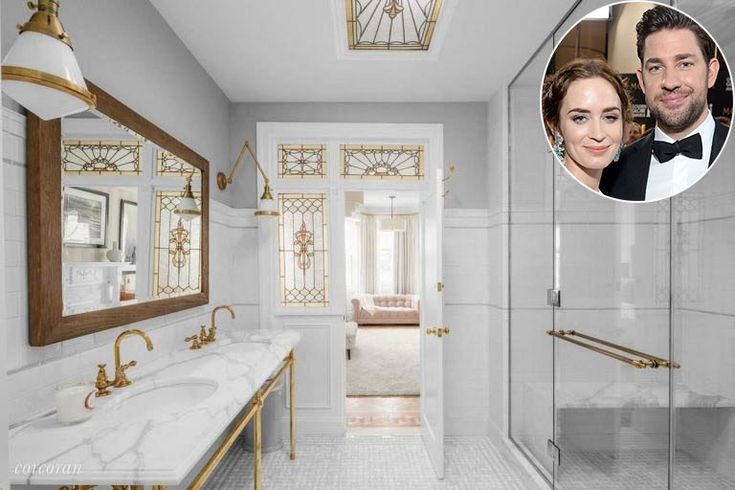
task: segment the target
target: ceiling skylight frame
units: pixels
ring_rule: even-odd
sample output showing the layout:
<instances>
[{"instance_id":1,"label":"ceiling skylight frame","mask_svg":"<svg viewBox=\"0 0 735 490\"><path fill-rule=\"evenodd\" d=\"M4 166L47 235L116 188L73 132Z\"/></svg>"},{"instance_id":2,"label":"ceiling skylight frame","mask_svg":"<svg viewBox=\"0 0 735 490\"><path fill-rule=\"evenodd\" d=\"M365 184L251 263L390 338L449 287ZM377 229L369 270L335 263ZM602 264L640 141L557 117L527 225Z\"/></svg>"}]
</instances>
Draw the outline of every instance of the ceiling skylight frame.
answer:
<instances>
[{"instance_id":1,"label":"ceiling skylight frame","mask_svg":"<svg viewBox=\"0 0 735 490\"><path fill-rule=\"evenodd\" d=\"M354 39L356 32L353 24L352 30L348 25L348 11L358 0L332 0L333 20L336 34L337 54L338 59L353 60L375 60L379 61L394 60L408 61L419 60L436 60L446 35L451 16L458 0L433 0L429 3L433 6L427 17L427 22L431 23L423 30L422 45L418 48L411 49L395 45L388 49L382 46L368 47L361 49L350 49L350 39ZM378 10L381 11L387 0L374 0L379 6ZM426 46L422 46L425 41Z\"/></svg>"}]
</instances>

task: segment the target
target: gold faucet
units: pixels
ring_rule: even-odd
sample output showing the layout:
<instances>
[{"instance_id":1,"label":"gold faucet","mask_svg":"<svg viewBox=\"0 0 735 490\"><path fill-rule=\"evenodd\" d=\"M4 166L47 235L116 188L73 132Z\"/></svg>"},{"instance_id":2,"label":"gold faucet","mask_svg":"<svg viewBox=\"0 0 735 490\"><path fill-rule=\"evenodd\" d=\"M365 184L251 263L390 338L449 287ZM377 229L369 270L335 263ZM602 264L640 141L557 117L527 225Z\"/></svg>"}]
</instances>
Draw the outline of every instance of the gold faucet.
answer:
<instances>
[{"instance_id":1,"label":"gold faucet","mask_svg":"<svg viewBox=\"0 0 735 490\"><path fill-rule=\"evenodd\" d=\"M134 360L123 365L120 360L120 343L126 338L133 335L137 335L141 337L145 340L147 349L149 351L153 350L153 344L148 334L138 329L133 329L131 330L127 330L120 334L115 341L114 346L115 378L112 383L112 386L118 388L127 386L131 384L131 382L126 375L126 370L131 367L137 365L137 362Z\"/></svg>"},{"instance_id":2,"label":"gold faucet","mask_svg":"<svg viewBox=\"0 0 735 490\"><path fill-rule=\"evenodd\" d=\"M218 310L223 309L228 310L230 314L232 319L236 318L235 312L231 306L227 305L221 305L214 308L212 312L211 319L211 326L208 333L207 338L207 342L213 342L215 339L217 326L216 328L216 314Z\"/></svg>"}]
</instances>

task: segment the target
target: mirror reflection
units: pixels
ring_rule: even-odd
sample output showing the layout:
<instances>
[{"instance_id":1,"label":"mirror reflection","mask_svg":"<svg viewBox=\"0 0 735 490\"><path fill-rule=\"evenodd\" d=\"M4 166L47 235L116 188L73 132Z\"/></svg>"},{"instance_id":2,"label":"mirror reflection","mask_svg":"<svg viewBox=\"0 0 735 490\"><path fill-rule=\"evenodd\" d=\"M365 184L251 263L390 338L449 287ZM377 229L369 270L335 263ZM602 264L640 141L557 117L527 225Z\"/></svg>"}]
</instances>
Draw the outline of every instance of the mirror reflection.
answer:
<instances>
[{"instance_id":1,"label":"mirror reflection","mask_svg":"<svg viewBox=\"0 0 735 490\"><path fill-rule=\"evenodd\" d=\"M201 221L200 170L97 111L89 111L62 119L62 169L63 299L65 316L107 308L201 292Z\"/></svg>"}]
</instances>

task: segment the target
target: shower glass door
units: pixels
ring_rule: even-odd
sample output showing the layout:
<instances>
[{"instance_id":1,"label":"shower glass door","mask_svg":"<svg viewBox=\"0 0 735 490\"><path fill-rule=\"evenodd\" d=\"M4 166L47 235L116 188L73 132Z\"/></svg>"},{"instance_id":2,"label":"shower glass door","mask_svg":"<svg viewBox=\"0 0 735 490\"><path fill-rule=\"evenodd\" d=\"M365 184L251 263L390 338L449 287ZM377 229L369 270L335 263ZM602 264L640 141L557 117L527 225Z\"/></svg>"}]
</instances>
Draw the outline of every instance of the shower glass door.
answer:
<instances>
[{"instance_id":1,"label":"shower glass door","mask_svg":"<svg viewBox=\"0 0 735 490\"><path fill-rule=\"evenodd\" d=\"M716 165L695 186L671 199L653 203L624 203L601 198L577 184L548 152L538 115L538 96L545 66L553 45L583 15L606 2L596 0L581 0L551 39L545 42L508 88L509 133L508 190L509 215L509 437L555 488L574 489L609 488L694 489L701 490L735 488L735 255L735 146L732 134ZM719 42L726 59L735 60L735 40L730 21L735 15L735 4L730 0L680 0L674 5L697 18ZM546 289L560 290L560 306L548 306Z\"/></svg>"},{"instance_id":2,"label":"shower glass door","mask_svg":"<svg viewBox=\"0 0 735 490\"><path fill-rule=\"evenodd\" d=\"M670 249L669 201L644 204L617 203L597 195L577 184L558 163L554 171L554 255L555 287L561 291L561 302L553 313L555 445L560 449L555 472L555 483L559 488L586 490L592 488L620 489L631 488L668 489L670 388L666 360L670 359Z\"/></svg>"}]
</instances>

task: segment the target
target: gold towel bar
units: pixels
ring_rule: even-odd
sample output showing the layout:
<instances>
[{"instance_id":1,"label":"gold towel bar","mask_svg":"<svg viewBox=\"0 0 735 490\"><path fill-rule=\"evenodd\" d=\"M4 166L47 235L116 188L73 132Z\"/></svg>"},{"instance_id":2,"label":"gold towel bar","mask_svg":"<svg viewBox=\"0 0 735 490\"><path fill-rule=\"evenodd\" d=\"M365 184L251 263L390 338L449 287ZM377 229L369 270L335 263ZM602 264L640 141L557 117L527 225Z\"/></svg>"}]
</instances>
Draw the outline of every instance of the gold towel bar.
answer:
<instances>
[{"instance_id":1,"label":"gold towel bar","mask_svg":"<svg viewBox=\"0 0 735 490\"><path fill-rule=\"evenodd\" d=\"M559 331L547 331L547 334L604 355L626 363L640 369L649 368L667 367L680 368L680 365L665 359L645 353L623 346L578 332L574 330L561 330ZM603 349L569 337L575 336L633 355L642 357L645 359L633 359L611 351Z\"/></svg>"}]
</instances>

